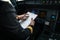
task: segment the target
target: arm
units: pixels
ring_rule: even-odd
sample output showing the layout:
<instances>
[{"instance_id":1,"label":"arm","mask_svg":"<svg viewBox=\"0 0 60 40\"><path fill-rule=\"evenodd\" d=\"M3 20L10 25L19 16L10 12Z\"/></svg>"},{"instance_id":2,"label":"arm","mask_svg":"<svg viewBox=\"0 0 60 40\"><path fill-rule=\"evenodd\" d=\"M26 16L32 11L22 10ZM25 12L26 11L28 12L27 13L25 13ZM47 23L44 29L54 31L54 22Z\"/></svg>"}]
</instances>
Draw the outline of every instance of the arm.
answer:
<instances>
[{"instance_id":1,"label":"arm","mask_svg":"<svg viewBox=\"0 0 60 40\"><path fill-rule=\"evenodd\" d=\"M14 39L17 40L24 39L30 35L30 31L27 29L23 30L18 21L19 20L16 20L15 14L15 10L11 5L7 4L3 5L5 6L0 6L0 7L4 8L0 10L1 12L0 11L1 15L0 18L1 18L0 22L2 27L1 27L3 31L4 32L5 32L7 37L9 38L9 37ZM4 9L4 10L3 11L3 9Z\"/></svg>"}]
</instances>

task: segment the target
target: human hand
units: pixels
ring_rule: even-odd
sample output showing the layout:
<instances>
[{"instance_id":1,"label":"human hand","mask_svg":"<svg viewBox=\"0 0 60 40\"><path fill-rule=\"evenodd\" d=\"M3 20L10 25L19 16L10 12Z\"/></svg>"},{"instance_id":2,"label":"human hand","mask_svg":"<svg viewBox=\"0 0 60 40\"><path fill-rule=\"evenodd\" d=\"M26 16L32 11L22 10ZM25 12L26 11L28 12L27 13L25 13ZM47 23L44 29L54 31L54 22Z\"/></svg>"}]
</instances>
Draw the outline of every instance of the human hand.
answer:
<instances>
[{"instance_id":1,"label":"human hand","mask_svg":"<svg viewBox=\"0 0 60 40\"><path fill-rule=\"evenodd\" d=\"M31 19L31 21L30 25L33 26L34 26L35 22L32 17Z\"/></svg>"},{"instance_id":2,"label":"human hand","mask_svg":"<svg viewBox=\"0 0 60 40\"><path fill-rule=\"evenodd\" d=\"M33 33L33 27L31 26L34 26L35 22L33 19L32 17L30 25L26 28L30 29L31 33Z\"/></svg>"},{"instance_id":3,"label":"human hand","mask_svg":"<svg viewBox=\"0 0 60 40\"><path fill-rule=\"evenodd\" d=\"M23 15L18 15L17 14L16 19L21 20L25 20L30 16L27 14L21 14Z\"/></svg>"}]
</instances>

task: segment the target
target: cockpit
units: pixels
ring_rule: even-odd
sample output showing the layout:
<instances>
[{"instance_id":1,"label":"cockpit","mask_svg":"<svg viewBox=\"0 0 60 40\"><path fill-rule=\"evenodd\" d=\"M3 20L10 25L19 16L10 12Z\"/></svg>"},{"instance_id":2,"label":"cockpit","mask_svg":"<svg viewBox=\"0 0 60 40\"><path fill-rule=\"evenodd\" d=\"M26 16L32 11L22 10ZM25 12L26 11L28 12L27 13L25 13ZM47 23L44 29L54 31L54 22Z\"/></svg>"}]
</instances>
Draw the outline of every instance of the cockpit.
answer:
<instances>
[{"instance_id":1,"label":"cockpit","mask_svg":"<svg viewBox=\"0 0 60 40\"><path fill-rule=\"evenodd\" d=\"M26 1L21 1L17 2L17 9L19 13L21 13L29 11L33 12L39 16L35 19L36 24L35 22L35 24L33 36L30 38L33 38L33 40L60 40L59 36L60 38L60 8L59 4L60 6L60 1L58 0L24 0Z\"/></svg>"},{"instance_id":2,"label":"cockpit","mask_svg":"<svg viewBox=\"0 0 60 40\"><path fill-rule=\"evenodd\" d=\"M19 1L20 0L16 1L16 4L14 4L13 0L12 2L15 6L15 8L17 12L18 15L26 13L29 11L29 12L33 12L33 13L38 15L35 19L35 24L33 28L35 28L32 30L34 30L33 34L26 40L60 40L60 0L25 0Z\"/></svg>"}]
</instances>

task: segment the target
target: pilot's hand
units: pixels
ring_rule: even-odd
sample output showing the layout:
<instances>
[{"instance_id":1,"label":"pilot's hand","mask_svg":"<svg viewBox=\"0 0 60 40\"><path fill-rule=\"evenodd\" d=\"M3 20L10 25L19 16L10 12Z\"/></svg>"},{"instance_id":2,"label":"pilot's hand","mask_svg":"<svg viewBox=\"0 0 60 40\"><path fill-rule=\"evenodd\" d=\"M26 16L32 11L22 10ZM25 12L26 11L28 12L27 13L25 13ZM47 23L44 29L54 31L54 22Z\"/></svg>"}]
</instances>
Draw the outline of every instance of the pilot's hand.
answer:
<instances>
[{"instance_id":1,"label":"pilot's hand","mask_svg":"<svg viewBox=\"0 0 60 40\"><path fill-rule=\"evenodd\" d=\"M31 32L32 34L33 32L33 27L31 26L34 26L35 22L32 18L31 20L31 21L30 25L27 27Z\"/></svg>"},{"instance_id":2,"label":"pilot's hand","mask_svg":"<svg viewBox=\"0 0 60 40\"><path fill-rule=\"evenodd\" d=\"M32 17L31 19L31 21L30 25L33 26L34 26L35 22Z\"/></svg>"},{"instance_id":3,"label":"pilot's hand","mask_svg":"<svg viewBox=\"0 0 60 40\"><path fill-rule=\"evenodd\" d=\"M21 20L25 20L30 16L27 14L21 14L23 15L18 15L17 14L16 19Z\"/></svg>"}]
</instances>

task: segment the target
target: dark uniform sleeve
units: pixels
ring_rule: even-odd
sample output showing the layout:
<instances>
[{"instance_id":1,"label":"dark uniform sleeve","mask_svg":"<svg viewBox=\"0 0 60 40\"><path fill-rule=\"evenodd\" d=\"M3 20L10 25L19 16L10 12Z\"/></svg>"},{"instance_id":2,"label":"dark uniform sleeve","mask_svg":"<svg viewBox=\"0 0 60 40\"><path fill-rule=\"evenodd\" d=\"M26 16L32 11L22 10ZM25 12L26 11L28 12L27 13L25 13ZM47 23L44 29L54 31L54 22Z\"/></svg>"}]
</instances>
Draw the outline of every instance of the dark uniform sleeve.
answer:
<instances>
[{"instance_id":1,"label":"dark uniform sleeve","mask_svg":"<svg viewBox=\"0 0 60 40\"><path fill-rule=\"evenodd\" d=\"M2 3L2 6L0 3L0 24L1 28L0 26L0 31L2 31L2 34L6 36L10 39L17 40L24 40L31 34L29 30L27 29L23 30L23 29L20 25L18 21L17 19L16 21L16 16L15 15L16 11L14 7L13 7L8 3Z\"/></svg>"}]
</instances>

